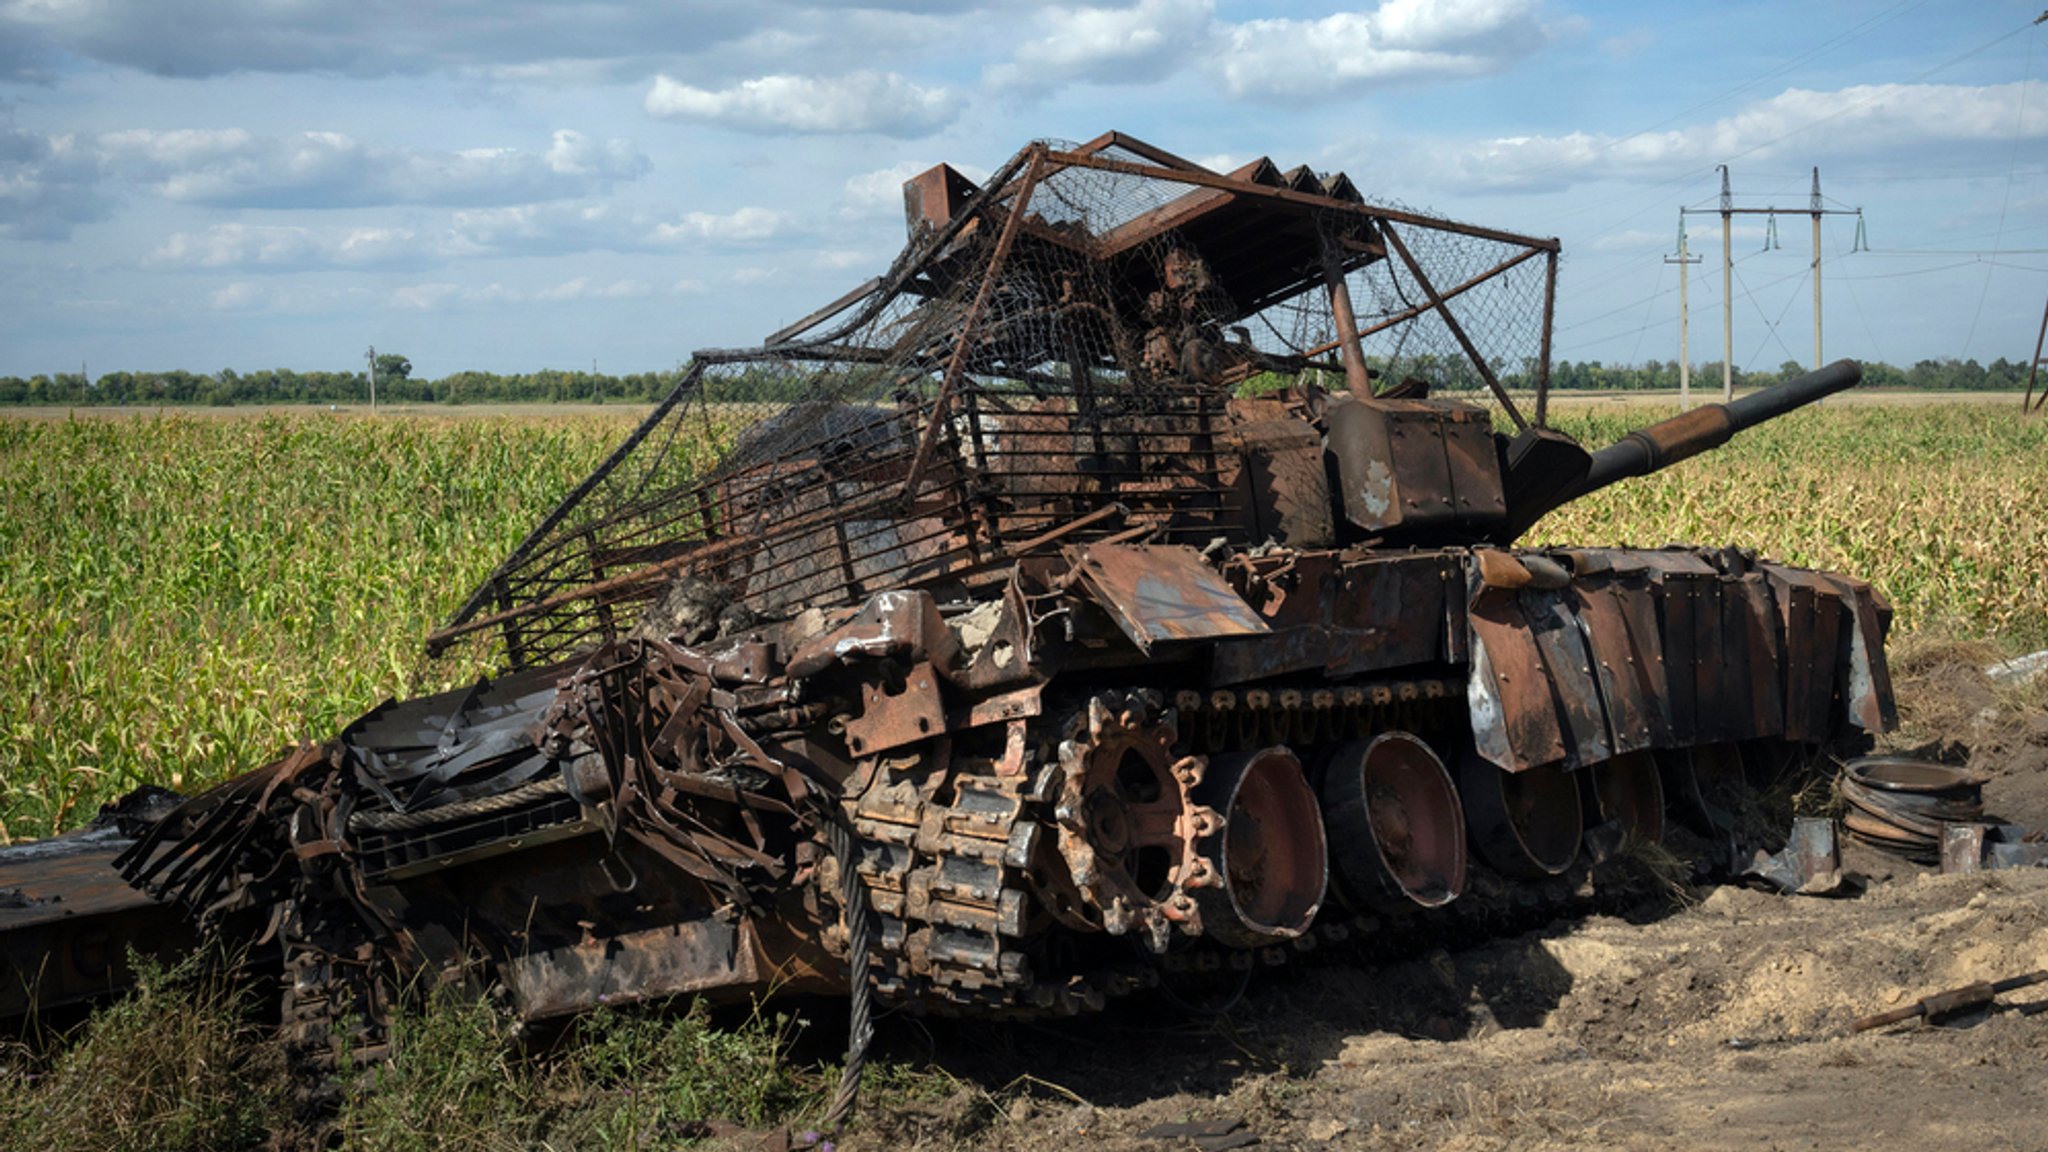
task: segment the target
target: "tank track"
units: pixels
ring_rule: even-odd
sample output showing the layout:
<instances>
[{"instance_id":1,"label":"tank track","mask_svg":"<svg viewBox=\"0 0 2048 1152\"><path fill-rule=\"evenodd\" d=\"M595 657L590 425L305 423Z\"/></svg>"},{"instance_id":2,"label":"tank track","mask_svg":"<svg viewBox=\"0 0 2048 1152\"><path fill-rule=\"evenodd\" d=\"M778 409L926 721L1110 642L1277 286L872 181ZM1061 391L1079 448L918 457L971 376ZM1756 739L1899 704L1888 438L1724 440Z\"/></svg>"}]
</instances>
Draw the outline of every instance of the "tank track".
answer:
<instances>
[{"instance_id":1,"label":"tank track","mask_svg":"<svg viewBox=\"0 0 2048 1152\"><path fill-rule=\"evenodd\" d=\"M390 1014L393 990L389 962L353 908L337 901L307 898L289 900L283 908L279 934L284 956L281 985L279 1037L299 1095L298 1106L307 1116L327 1116L339 1105L344 1084L356 1074L387 1059L392 1050Z\"/></svg>"},{"instance_id":2,"label":"tank track","mask_svg":"<svg viewBox=\"0 0 2048 1152\"><path fill-rule=\"evenodd\" d=\"M1028 776L1000 776L993 759L964 757L944 771L925 771L919 758L870 760L871 784L843 804L856 837L856 869L879 927L868 974L877 992L888 1001L935 1014L1010 1018L1071 1015L1100 1009L1109 1001L1153 982L1139 967L1124 965L1057 977L1041 975L1033 961L1031 942L1045 930L1031 915L1034 897L1024 877L1049 828L1048 804L1055 782L1050 768Z\"/></svg>"},{"instance_id":3,"label":"tank track","mask_svg":"<svg viewBox=\"0 0 2048 1152\"><path fill-rule=\"evenodd\" d=\"M1031 881L1033 859L1056 834L1057 763L1052 763L1053 732L1040 732L1024 772L1003 775L997 757L958 756L938 768L912 753L863 761L843 807L855 834L857 872L879 926L868 975L883 1001L925 1014L1010 1019L1068 1016L1100 1009L1113 999L1168 982L1199 984L1206 975L1279 968L1316 956L1356 963L1384 963L1439 948L1458 949L1540 928L1560 918L1624 911L1664 895L1662 882L1625 860L1580 861L1561 875L1540 881L1506 879L1474 860L1466 892L1443 909L1390 914L1346 905L1334 893L1313 925L1297 939L1254 949L1227 948L1206 937L1179 937L1164 955L1150 955L1132 939L1121 958L1066 973L1045 959L1046 947L1064 931ZM1172 699L1183 743L1200 754L1215 754L1285 742L1304 749L1399 728L1426 732L1463 715L1463 679L1432 677L1327 687L1096 694L1083 700Z\"/></svg>"}]
</instances>

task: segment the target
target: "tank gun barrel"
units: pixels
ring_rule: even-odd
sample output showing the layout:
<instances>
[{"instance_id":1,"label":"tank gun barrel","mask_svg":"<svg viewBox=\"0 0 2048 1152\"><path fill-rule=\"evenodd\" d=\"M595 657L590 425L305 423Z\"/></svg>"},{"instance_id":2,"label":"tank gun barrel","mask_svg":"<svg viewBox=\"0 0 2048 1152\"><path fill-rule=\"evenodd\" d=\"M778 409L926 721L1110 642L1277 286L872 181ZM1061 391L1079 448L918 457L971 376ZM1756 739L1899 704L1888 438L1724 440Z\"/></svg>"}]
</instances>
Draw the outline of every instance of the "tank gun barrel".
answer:
<instances>
[{"instance_id":1,"label":"tank gun barrel","mask_svg":"<svg viewBox=\"0 0 2048 1152\"><path fill-rule=\"evenodd\" d=\"M1584 496L1619 481L1657 471L1724 444L1737 433L1856 385L1861 379L1860 363L1845 359L1726 404L1709 404L1635 431L1620 440L1592 454L1589 469L1572 497Z\"/></svg>"}]
</instances>

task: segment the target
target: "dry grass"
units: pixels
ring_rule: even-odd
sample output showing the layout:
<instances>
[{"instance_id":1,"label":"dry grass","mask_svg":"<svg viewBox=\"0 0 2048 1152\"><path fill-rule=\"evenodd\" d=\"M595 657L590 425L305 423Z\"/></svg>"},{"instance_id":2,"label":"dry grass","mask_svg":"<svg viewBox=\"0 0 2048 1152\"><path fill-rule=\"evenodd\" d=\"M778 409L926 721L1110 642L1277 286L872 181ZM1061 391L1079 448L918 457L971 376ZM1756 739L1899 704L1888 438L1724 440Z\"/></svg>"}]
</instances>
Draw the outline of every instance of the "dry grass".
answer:
<instances>
[{"instance_id":1,"label":"dry grass","mask_svg":"<svg viewBox=\"0 0 2048 1152\"><path fill-rule=\"evenodd\" d=\"M13 1149L64 1149L79 1152L160 1152L249 1148L289 1112L289 1089L280 1055L260 1038L268 1031L254 1023L250 992L231 983L222 966L201 955L168 970L138 960L141 981L134 993L98 1012L72 1037L44 1037L41 1049L17 1045L0 1064L0 1146Z\"/></svg>"}]
</instances>

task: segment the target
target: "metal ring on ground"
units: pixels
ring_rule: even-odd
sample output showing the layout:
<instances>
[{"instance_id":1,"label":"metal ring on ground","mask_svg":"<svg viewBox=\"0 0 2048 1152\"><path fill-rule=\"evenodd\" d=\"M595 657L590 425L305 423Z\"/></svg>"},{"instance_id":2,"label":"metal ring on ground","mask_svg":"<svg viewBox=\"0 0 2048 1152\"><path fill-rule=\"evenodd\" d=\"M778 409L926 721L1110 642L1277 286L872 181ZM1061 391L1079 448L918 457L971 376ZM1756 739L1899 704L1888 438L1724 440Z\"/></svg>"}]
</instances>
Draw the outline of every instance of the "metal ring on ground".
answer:
<instances>
[{"instance_id":1,"label":"metal ring on ground","mask_svg":"<svg viewBox=\"0 0 2048 1152\"><path fill-rule=\"evenodd\" d=\"M1950 794L1957 797L1971 796L1989 779L1988 774L1934 762L1904 757L1864 757L1852 761L1845 767L1845 776L1859 784L1889 792L1932 794Z\"/></svg>"},{"instance_id":2,"label":"metal ring on ground","mask_svg":"<svg viewBox=\"0 0 2048 1152\"><path fill-rule=\"evenodd\" d=\"M1321 791L1336 877L1346 897L1384 911L1395 912L1418 905L1429 909L1447 904L1464 891L1467 867L1465 822L1456 787L1440 759L1423 741L1405 732L1388 732L1368 741L1352 741L1337 748L1328 759Z\"/></svg>"},{"instance_id":3,"label":"metal ring on ground","mask_svg":"<svg viewBox=\"0 0 2048 1152\"><path fill-rule=\"evenodd\" d=\"M1233 947L1255 947L1302 935L1319 911L1327 883L1326 843L1320 810L1295 754L1283 745L1214 758L1192 796L1195 803L1222 814L1223 828L1198 844L1223 883L1192 889L1205 934Z\"/></svg>"},{"instance_id":4,"label":"metal ring on ground","mask_svg":"<svg viewBox=\"0 0 2048 1152\"><path fill-rule=\"evenodd\" d=\"M1584 829L1577 777L1552 764L1509 773L1469 750L1459 761L1458 786L1472 843L1484 861L1505 875L1536 879L1562 874L1577 858Z\"/></svg>"},{"instance_id":5,"label":"metal ring on ground","mask_svg":"<svg viewBox=\"0 0 2048 1152\"><path fill-rule=\"evenodd\" d=\"M1625 754L1588 766L1592 784L1591 800L1601 820L1620 822L1627 840L1638 843L1661 843L1664 838L1664 794L1655 762L1648 752L1637 751Z\"/></svg>"}]
</instances>

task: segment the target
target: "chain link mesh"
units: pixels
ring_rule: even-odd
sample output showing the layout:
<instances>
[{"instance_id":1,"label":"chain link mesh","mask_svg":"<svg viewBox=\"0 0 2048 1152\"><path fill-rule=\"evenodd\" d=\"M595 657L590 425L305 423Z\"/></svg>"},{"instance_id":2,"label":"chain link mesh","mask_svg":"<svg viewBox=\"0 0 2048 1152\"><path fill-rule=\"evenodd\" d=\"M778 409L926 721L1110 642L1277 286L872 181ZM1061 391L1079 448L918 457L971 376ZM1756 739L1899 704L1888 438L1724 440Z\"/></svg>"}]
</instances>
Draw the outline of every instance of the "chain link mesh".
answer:
<instances>
[{"instance_id":1,"label":"chain link mesh","mask_svg":"<svg viewBox=\"0 0 2048 1152\"><path fill-rule=\"evenodd\" d=\"M1041 142L1023 150L978 190L950 172L914 183L911 240L889 270L835 313L761 348L699 352L678 390L489 577L450 630L499 629L511 667L544 663L636 628L651 613L668 633L706 638L755 619L848 603L895 586L968 594L1051 534L1070 544L1146 527L1155 539L1199 544L1242 535L1230 425L1234 398L1281 388L1305 396L1345 381L1325 257L1342 269L1377 385L1421 379L1436 392L1498 404L1458 330L1510 396L1538 389L1548 300L1540 244L1360 200L1347 179L1256 162L1225 178L1114 138L1088 147ZM1444 295L1457 326L1431 303L1431 288ZM1386 234L1392 228L1413 258L1418 274Z\"/></svg>"}]
</instances>

